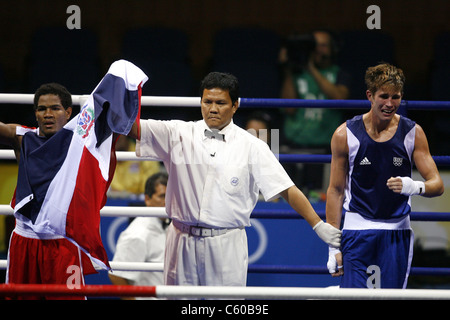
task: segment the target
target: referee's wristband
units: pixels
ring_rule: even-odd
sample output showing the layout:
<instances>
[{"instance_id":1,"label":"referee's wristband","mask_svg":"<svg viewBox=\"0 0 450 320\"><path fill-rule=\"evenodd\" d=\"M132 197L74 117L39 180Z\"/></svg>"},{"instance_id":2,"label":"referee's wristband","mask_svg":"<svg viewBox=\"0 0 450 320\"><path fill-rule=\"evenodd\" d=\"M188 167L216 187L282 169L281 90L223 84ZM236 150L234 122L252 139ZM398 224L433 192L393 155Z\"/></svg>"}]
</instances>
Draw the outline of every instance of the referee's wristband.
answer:
<instances>
[{"instance_id":1,"label":"referee's wristband","mask_svg":"<svg viewBox=\"0 0 450 320\"><path fill-rule=\"evenodd\" d=\"M423 195L425 192L425 186L424 182L420 181L415 181L408 177L400 177L402 180L402 187L401 194L404 195L408 196L415 195Z\"/></svg>"}]
</instances>

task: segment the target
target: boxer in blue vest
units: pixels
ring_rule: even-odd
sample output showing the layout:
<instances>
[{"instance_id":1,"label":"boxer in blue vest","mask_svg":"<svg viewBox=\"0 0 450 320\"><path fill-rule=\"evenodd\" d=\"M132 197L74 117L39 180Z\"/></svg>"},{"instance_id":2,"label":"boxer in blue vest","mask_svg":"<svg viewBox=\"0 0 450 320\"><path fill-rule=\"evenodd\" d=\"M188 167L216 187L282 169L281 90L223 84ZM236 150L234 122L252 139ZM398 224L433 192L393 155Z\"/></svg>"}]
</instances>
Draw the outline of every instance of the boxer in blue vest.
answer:
<instances>
[{"instance_id":1,"label":"boxer in blue vest","mask_svg":"<svg viewBox=\"0 0 450 320\"><path fill-rule=\"evenodd\" d=\"M365 79L367 86L366 95L371 104L370 111L345 122L336 129L331 141L332 156L330 182L327 194L326 216L327 222L338 228L342 225L343 235L340 249L329 248L328 270L334 276L342 276L341 288L406 288L411 263L413 247L413 232L410 226L411 196L418 195L429 197L440 196L444 191L443 183L429 150L427 138L422 128L411 120L396 113L401 103L405 78L402 70L389 64L381 64L367 69ZM412 176L414 164L424 181L413 181ZM342 218L343 207L345 214Z\"/></svg>"}]
</instances>

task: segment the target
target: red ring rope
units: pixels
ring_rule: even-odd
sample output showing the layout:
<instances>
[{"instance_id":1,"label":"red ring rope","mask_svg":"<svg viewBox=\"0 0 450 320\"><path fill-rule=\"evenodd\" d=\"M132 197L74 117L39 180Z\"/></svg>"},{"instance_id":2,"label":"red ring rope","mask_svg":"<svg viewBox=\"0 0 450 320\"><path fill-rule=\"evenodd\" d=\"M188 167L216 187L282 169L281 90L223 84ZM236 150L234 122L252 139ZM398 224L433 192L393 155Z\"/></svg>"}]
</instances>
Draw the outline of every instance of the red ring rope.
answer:
<instances>
[{"instance_id":1,"label":"red ring rope","mask_svg":"<svg viewBox=\"0 0 450 320\"><path fill-rule=\"evenodd\" d=\"M67 285L55 284L2 284L0 287L0 296L11 296L9 297L30 295L37 296L123 296L156 297L156 286L139 286L117 285L85 285L78 288L69 289Z\"/></svg>"}]
</instances>

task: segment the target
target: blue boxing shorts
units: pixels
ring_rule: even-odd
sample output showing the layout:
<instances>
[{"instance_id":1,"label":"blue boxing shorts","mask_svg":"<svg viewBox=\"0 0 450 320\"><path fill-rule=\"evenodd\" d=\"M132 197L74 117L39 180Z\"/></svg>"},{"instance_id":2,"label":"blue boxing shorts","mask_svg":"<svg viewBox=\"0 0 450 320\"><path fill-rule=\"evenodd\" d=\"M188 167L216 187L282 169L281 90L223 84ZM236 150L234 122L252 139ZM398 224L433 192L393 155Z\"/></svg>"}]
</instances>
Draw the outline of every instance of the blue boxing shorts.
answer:
<instances>
[{"instance_id":1,"label":"blue boxing shorts","mask_svg":"<svg viewBox=\"0 0 450 320\"><path fill-rule=\"evenodd\" d=\"M413 254L413 241L414 235L410 225L409 215L398 219L380 220L371 220L363 217L357 213L351 212L346 212L345 217L342 236L341 249L343 256L343 262L344 274L341 280L340 288L406 288L408 278Z\"/></svg>"}]
</instances>

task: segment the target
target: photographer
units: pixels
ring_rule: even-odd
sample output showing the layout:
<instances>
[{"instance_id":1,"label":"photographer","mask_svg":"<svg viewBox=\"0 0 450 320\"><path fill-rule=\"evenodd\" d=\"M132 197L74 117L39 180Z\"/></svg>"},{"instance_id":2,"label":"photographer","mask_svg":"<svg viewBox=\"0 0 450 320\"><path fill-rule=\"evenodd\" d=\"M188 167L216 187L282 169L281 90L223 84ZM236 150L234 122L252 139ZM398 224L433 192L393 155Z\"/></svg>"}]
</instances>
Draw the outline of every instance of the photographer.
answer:
<instances>
[{"instance_id":1,"label":"photographer","mask_svg":"<svg viewBox=\"0 0 450 320\"><path fill-rule=\"evenodd\" d=\"M280 52L280 62L284 67L284 76L281 94L281 98L290 99L347 99L349 95L350 78L335 62L338 49L336 41L330 32L319 30L307 35L289 37L284 48ZM286 108L281 110L284 117L284 123L283 130L286 152L323 154L329 152L329 142L333 133L333 126L337 125L342 122L342 114L340 110L332 109L308 108ZM304 165L302 170L290 169L297 171L292 173L304 187L310 190L323 190L323 165L317 164L311 164L306 171Z\"/></svg>"},{"instance_id":2,"label":"photographer","mask_svg":"<svg viewBox=\"0 0 450 320\"><path fill-rule=\"evenodd\" d=\"M297 98L306 99L347 99L349 95L348 82L348 77L335 63L337 52L337 46L336 41L328 31L316 31L309 35L293 36L288 38L286 47L281 50L280 57L281 62L286 66L285 71L285 77L282 89L282 98L293 99ZM317 86L313 86L299 87L299 78L305 78L309 75L313 79Z\"/></svg>"}]
</instances>

